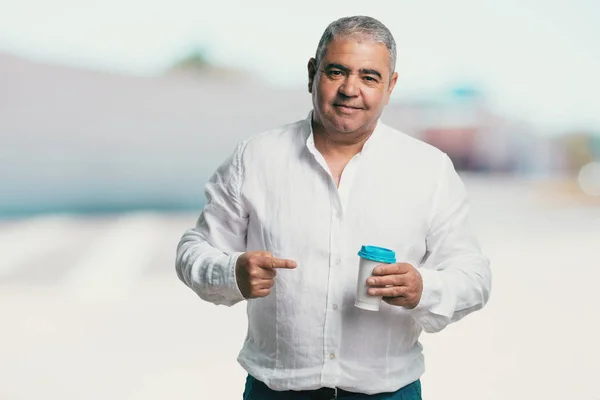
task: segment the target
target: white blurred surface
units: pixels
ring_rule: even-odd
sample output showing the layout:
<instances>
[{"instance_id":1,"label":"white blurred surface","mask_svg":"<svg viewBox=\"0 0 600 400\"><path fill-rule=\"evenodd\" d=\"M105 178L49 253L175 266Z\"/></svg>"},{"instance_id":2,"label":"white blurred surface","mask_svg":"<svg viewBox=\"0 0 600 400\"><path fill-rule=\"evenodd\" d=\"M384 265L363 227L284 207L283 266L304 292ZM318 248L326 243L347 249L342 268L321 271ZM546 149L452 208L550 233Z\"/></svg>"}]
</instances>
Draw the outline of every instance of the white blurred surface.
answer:
<instances>
[{"instance_id":1,"label":"white blurred surface","mask_svg":"<svg viewBox=\"0 0 600 400\"><path fill-rule=\"evenodd\" d=\"M175 247L184 229L194 225L196 214L133 214L110 217L84 217L54 216L0 223L0 400L49 399L74 400L117 399L241 399L246 374L235 361L246 332L245 304L229 308L213 306L200 300L177 279L174 269ZM428 369L422 380L425 399L497 400L512 399L599 399L600 353L600 301L595 293L600 275L600 207L566 201L540 183L488 177L465 177L473 207L473 220L485 252L492 259L493 289L489 306L438 334L422 336Z\"/></svg>"}]
</instances>

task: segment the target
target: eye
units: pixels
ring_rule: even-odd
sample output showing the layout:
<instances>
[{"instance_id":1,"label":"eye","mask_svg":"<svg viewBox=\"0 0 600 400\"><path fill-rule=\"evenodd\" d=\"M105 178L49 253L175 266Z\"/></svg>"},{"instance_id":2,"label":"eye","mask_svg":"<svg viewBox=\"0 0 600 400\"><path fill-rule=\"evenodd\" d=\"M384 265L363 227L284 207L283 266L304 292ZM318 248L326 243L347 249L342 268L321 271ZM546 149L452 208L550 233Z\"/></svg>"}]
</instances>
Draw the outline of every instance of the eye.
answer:
<instances>
[{"instance_id":1,"label":"eye","mask_svg":"<svg viewBox=\"0 0 600 400\"><path fill-rule=\"evenodd\" d=\"M339 78L344 76L344 72L339 70L331 70L327 72L327 75L331 78Z\"/></svg>"},{"instance_id":2,"label":"eye","mask_svg":"<svg viewBox=\"0 0 600 400\"><path fill-rule=\"evenodd\" d=\"M371 76L364 76L363 79L368 82L371 83L377 83L378 81L375 77Z\"/></svg>"}]
</instances>

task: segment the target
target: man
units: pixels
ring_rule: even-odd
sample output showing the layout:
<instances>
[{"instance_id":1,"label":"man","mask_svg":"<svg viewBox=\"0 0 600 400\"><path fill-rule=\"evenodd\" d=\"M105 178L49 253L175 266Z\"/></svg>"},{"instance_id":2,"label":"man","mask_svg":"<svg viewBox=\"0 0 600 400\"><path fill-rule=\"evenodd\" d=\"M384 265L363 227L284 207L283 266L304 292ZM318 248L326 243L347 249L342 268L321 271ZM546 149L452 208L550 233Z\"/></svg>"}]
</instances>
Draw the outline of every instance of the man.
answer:
<instances>
[{"instance_id":1,"label":"man","mask_svg":"<svg viewBox=\"0 0 600 400\"><path fill-rule=\"evenodd\" d=\"M397 81L395 41L387 28L376 19L359 16L339 19L328 26L321 39L315 57L308 62L308 87L314 106L307 119L253 137L239 144L231 157L219 167L206 187L207 203L195 227L184 234L177 251L177 272L180 279L206 301L230 306L247 299L248 333L237 361L249 373L244 394L245 400L341 398L364 399L421 399L420 378L424 371L422 348L418 340L421 331L434 332L484 306L489 297L491 276L488 262L467 225L468 207L464 187L448 157L437 149L382 124L379 119ZM379 311L369 311L354 307L360 245L377 245L395 251L397 263L379 265L367 281L370 294L384 297Z\"/></svg>"}]
</instances>

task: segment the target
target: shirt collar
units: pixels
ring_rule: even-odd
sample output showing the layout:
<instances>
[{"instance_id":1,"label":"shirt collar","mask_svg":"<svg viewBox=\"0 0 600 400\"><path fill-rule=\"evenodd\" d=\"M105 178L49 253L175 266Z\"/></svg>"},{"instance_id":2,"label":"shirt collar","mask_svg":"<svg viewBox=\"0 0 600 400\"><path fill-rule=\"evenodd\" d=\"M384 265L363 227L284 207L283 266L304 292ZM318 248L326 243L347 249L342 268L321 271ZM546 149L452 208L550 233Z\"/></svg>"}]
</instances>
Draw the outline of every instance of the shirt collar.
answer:
<instances>
[{"instance_id":1,"label":"shirt collar","mask_svg":"<svg viewBox=\"0 0 600 400\"><path fill-rule=\"evenodd\" d=\"M306 146L311 153L314 154L319 151L316 148L314 141L314 135L312 127L312 119L314 111L315 110L311 110L308 115L305 121L305 132L307 133ZM376 142L378 137L381 136L381 130L383 129L383 125L379 119L375 128L371 135L364 144L361 152L357 153L360 155L367 153L369 149L373 147L373 143Z\"/></svg>"}]
</instances>

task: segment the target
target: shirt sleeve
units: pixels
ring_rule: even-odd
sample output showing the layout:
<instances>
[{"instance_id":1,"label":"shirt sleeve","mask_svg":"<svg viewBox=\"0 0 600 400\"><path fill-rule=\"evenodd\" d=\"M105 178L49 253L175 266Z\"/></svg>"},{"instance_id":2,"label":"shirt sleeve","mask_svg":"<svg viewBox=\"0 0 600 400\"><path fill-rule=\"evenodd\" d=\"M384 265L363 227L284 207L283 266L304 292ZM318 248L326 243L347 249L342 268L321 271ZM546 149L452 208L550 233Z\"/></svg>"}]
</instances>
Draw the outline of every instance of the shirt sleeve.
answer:
<instances>
[{"instance_id":1,"label":"shirt sleeve","mask_svg":"<svg viewBox=\"0 0 600 400\"><path fill-rule=\"evenodd\" d=\"M237 285L235 267L238 258L246 249L246 238L248 215L241 199L241 189L243 177L243 164L242 159L245 142L239 144L234 152L215 172L205 187L206 203L194 228L187 230L183 235L177 247L176 262L177 276L201 298L214 304L231 306L244 299Z\"/></svg>"},{"instance_id":2,"label":"shirt sleeve","mask_svg":"<svg viewBox=\"0 0 600 400\"><path fill-rule=\"evenodd\" d=\"M441 173L437 186L429 231L426 238L427 258L419 268L423 281L423 292L420 302L414 310L416 318L426 332L438 332L451 323L459 320L470 313L482 308L489 299L491 287L491 272L489 260L482 254L479 243L469 225L469 207L467 195L464 185L447 155L443 154Z\"/></svg>"}]
</instances>

